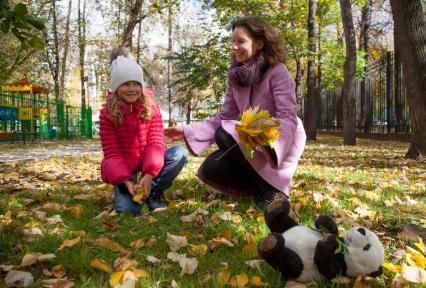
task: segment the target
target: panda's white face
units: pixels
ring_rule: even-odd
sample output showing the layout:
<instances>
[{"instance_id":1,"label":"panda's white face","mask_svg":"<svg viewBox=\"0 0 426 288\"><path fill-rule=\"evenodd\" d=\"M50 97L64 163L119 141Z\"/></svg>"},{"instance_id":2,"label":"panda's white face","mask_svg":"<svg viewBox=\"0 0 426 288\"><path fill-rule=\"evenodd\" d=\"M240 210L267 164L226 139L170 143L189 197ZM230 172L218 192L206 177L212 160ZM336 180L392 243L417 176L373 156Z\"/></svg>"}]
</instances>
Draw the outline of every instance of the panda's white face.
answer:
<instances>
[{"instance_id":1,"label":"panda's white face","mask_svg":"<svg viewBox=\"0 0 426 288\"><path fill-rule=\"evenodd\" d=\"M376 235L368 229L361 227L355 227L348 231L346 231L343 237L349 252L345 256L345 260L347 267L346 274L351 277L355 277L359 275L364 276L378 271L384 262L384 250L382 244Z\"/></svg>"}]
</instances>

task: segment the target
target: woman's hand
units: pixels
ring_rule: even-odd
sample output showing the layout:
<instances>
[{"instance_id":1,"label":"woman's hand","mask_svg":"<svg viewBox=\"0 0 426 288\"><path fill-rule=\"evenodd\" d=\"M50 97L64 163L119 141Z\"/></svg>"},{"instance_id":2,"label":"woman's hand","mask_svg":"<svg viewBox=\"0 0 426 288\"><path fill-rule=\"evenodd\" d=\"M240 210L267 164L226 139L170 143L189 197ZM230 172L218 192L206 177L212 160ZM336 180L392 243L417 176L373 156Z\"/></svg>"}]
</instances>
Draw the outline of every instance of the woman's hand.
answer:
<instances>
[{"instance_id":1,"label":"woman's hand","mask_svg":"<svg viewBox=\"0 0 426 288\"><path fill-rule=\"evenodd\" d=\"M129 192L130 196L133 198L135 194L134 191L134 185L132 181L128 180L127 180L125 181L124 182L124 183Z\"/></svg>"},{"instance_id":2,"label":"woman's hand","mask_svg":"<svg viewBox=\"0 0 426 288\"><path fill-rule=\"evenodd\" d=\"M254 137L248 136L248 141L252 147L253 150L257 149L259 147L265 146L266 143L258 137Z\"/></svg>"},{"instance_id":3,"label":"woman's hand","mask_svg":"<svg viewBox=\"0 0 426 288\"><path fill-rule=\"evenodd\" d=\"M184 132L182 127L167 127L169 128L165 128L164 131L165 141L168 143L184 139Z\"/></svg>"},{"instance_id":4,"label":"woman's hand","mask_svg":"<svg viewBox=\"0 0 426 288\"><path fill-rule=\"evenodd\" d=\"M146 199L149 197L152 183L153 176L150 174L145 174L141 179L139 183L140 186L143 187L144 193L144 199Z\"/></svg>"}]
</instances>

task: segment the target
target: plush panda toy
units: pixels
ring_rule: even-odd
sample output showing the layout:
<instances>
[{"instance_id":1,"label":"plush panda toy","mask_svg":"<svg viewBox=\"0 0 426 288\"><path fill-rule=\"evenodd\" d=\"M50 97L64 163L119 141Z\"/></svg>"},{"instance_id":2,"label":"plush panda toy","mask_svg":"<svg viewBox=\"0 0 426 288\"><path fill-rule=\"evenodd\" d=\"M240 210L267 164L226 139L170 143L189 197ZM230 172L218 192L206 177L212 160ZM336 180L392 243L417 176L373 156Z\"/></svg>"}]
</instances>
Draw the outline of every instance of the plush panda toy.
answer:
<instances>
[{"instance_id":1,"label":"plush panda toy","mask_svg":"<svg viewBox=\"0 0 426 288\"><path fill-rule=\"evenodd\" d=\"M289 217L290 205L287 200L275 200L269 204L265 212L265 220L267 225L272 233L261 240L258 246L258 250L261 257L274 268L281 272L284 278L304 283L326 279L332 279L340 275L354 278L358 276L369 276L376 277L382 274L382 265L384 261L384 249L377 236L368 229L361 227L356 227L344 233L343 239L339 238L337 226L330 217L322 215L315 222L316 230L300 225L293 219ZM318 230L325 230L327 234L323 234Z\"/></svg>"}]
</instances>

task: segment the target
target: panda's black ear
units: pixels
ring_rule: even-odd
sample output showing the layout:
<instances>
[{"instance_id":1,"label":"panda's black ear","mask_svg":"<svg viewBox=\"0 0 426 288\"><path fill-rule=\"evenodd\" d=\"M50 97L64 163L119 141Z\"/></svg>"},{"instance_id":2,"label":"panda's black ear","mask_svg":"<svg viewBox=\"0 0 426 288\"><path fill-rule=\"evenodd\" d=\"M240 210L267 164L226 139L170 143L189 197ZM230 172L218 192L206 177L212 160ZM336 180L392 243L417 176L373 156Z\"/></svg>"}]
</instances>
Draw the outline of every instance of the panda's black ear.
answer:
<instances>
[{"instance_id":1,"label":"panda's black ear","mask_svg":"<svg viewBox=\"0 0 426 288\"><path fill-rule=\"evenodd\" d=\"M373 277L377 277L381 275L383 273L382 266L380 266L378 270L369 274L369 276Z\"/></svg>"}]
</instances>

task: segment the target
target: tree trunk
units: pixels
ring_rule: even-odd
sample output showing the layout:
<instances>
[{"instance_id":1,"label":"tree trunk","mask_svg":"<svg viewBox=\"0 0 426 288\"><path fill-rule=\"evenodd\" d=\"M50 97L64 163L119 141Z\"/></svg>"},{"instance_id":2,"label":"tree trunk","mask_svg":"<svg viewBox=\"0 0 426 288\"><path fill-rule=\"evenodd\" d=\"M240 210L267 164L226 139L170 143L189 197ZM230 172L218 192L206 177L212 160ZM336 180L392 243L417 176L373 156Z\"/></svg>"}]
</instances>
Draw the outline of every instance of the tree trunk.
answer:
<instances>
[{"instance_id":1,"label":"tree trunk","mask_svg":"<svg viewBox=\"0 0 426 288\"><path fill-rule=\"evenodd\" d=\"M186 123L187 125L191 124L190 121L191 121L192 105L191 107L192 102L191 104L192 97L189 97L187 103L187 108L186 119Z\"/></svg>"},{"instance_id":2,"label":"tree trunk","mask_svg":"<svg viewBox=\"0 0 426 288\"><path fill-rule=\"evenodd\" d=\"M53 25L52 30L53 28L54 48L54 55L55 59L54 72L54 84L55 98L57 102L60 98L61 99L59 83L59 71L60 67L59 56L59 44L58 40L57 21L57 15L56 13L57 9L56 4L56 0L52 0L52 7Z\"/></svg>"},{"instance_id":3,"label":"tree trunk","mask_svg":"<svg viewBox=\"0 0 426 288\"><path fill-rule=\"evenodd\" d=\"M86 0L83 0L83 11L81 11L81 6L80 0L78 0L78 32L79 54L80 77L81 91L81 133L85 133L85 120L86 96L85 83L84 83L86 79L85 74L85 66L84 68L85 63L86 33L86 22L85 20Z\"/></svg>"},{"instance_id":4,"label":"tree trunk","mask_svg":"<svg viewBox=\"0 0 426 288\"><path fill-rule=\"evenodd\" d=\"M423 11L421 0L390 0L394 21L394 27L402 63L405 84L412 122L412 139L410 147L406 155L407 158L417 159L420 156L426 154L426 77L425 69L426 65L426 22Z\"/></svg>"},{"instance_id":5,"label":"tree trunk","mask_svg":"<svg viewBox=\"0 0 426 288\"><path fill-rule=\"evenodd\" d=\"M300 56L296 56L296 70L295 87L296 93L297 109L297 113L300 118L304 113L303 109L304 105L303 96L303 88L302 84L303 74L303 70L301 62Z\"/></svg>"},{"instance_id":6,"label":"tree trunk","mask_svg":"<svg viewBox=\"0 0 426 288\"><path fill-rule=\"evenodd\" d=\"M396 41L395 28L394 30L394 80L395 86L394 84L395 96L395 113L396 121L395 132L397 133L401 133L403 129L402 128L402 122L403 118L402 113L403 109L402 104L402 87L401 83L402 79L400 56L399 50Z\"/></svg>"},{"instance_id":7,"label":"tree trunk","mask_svg":"<svg viewBox=\"0 0 426 288\"><path fill-rule=\"evenodd\" d=\"M321 61L322 55L321 46L322 28L320 24L318 27L318 48L317 52L318 56L318 67L317 88L316 96L317 100L317 128L322 126L324 122L325 118L325 115L323 114L324 110L324 96L322 92L323 88L322 77L322 68Z\"/></svg>"},{"instance_id":8,"label":"tree trunk","mask_svg":"<svg viewBox=\"0 0 426 288\"><path fill-rule=\"evenodd\" d=\"M125 32L123 36L122 46L127 47L132 47L132 37L134 29L137 23L140 22L140 14L143 2L143 0L136 0L130 12L129 19Z\"/></svg>"},{"instance_id":9,"label":"tree trunk","mask_svg":"<svg viewBox=\"0 0 426 288\"><path fill-rule=\"evenodd\" d=\"M361 99L360 112L361 116L360 123L360 127L364 129L364 132L368 133L369 128L367 123L370 121L366 119L368 119L369 115L367 112L369 110L368 106L370 100L367 93L367 87L366 83L367 71L368 64L370 57L369 41L369 37L371 18L371 8L372 0L368 0L365 5L362 9L361 24L361 28L359 46L359 50L365 50L365 56L364 56L366 64L364 68L364 78L361 83Z\"/></svg>"},{"instance_id":10,"label":"tree trunk","mask_svg":"<svg viewBox=\"0 0 426 288\"><path fill-rule=\"evenodd\" d=\"M308 72L307 77L307 102L305 114L305 123L307 139L310 140L316 140L317 106L316 87L315 64L316 43L315 18L317 4L317 0L309 0L308 29L308 48L309 54L307 68Z\"/></svg>"},{"instance_id":11,"label":"tree trunk","mask_svg":"<svg viewBox=\"0 0 426 288\"><path fill-rule=\"evenodd\" d=\"M355 31L353 23L351 1L349 0L340 0L340 7L345 38L346 50L346 57L344 67L344 76L343 99L343 115L344 137L344 145L356 145L356 100L355 96L356 74L356 48Z\"/></svg>"},{"instance_id":12,"label":"tree trunk","mask_svg":"<svg viewBox=\"0 0 426 288\"><path fill-rule=\"evenodd\" d=\"M68 11L65 29L64 46L63 54L62 59L61 68L60 83L62 91L64 91L65 81L66 66L68 53L69 43L70 20L71 15L72 1L73 0L69 0Z\"/></svg>"},{"instance_id":13,"label":"tree trunk","mask_svg":"<svg viewBox=\"0 0 426 288\"><path fill-rule=\"evenodd\" d=\"M170 128L172 125L172 101L171 82L171 75L172 71L171 62L170 56L171 57L173 51L172 38L172 23L173 25L172 16L172 5L171 0L169 0L168 15L168 55L169 57L167 63L167 77L168 99L168 103L169 123L168 122Z\"/></svg>"}]
</instances>

